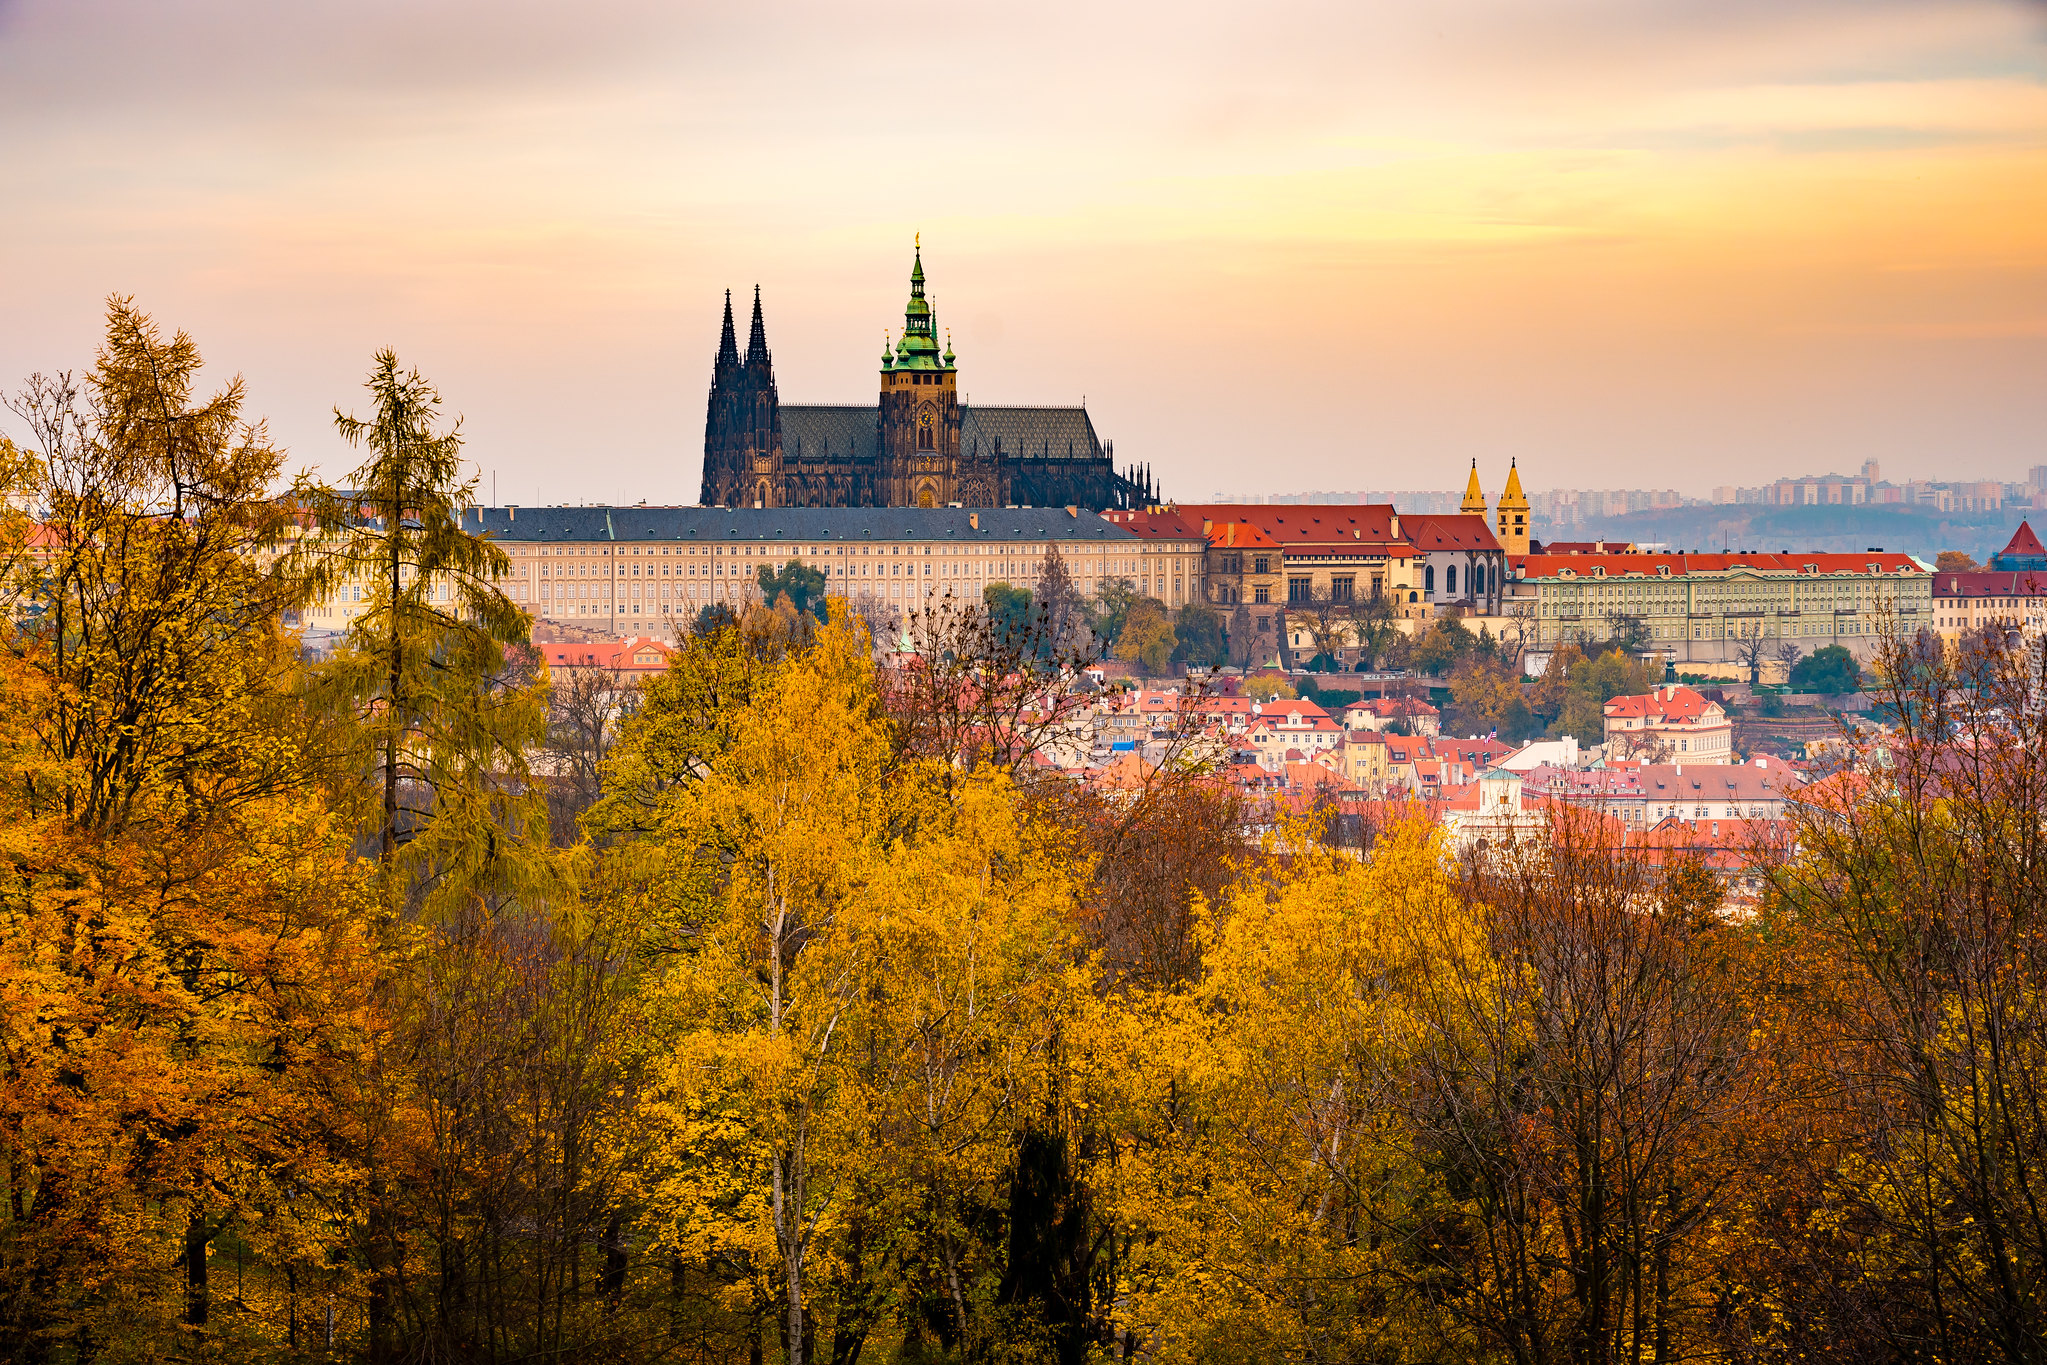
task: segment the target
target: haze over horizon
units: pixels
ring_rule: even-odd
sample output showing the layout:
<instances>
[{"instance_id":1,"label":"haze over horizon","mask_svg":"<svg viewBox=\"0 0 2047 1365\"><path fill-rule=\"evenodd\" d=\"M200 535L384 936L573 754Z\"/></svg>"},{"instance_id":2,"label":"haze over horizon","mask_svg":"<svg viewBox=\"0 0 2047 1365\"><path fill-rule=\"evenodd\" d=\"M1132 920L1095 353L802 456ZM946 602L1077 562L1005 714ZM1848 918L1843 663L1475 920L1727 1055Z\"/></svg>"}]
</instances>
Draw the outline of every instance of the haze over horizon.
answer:
<instances>
[{"instance_id":1,"label":"haze over horizon","mask_svg":"<svg viewBox=\"0 0 2047 1365\"><path fill-rule=\"evenodd\" d=\"M295 460L338 473L355 462L332 433L331 408L360 410L371 352L388 344L439 383L499 501L694 501L723 290L743 306L760 283L783 401L872 401L883 329L900 330L913 233L972 401L1086 404L1120 462L1149 461L1168 495L1458 487L1473 457L1495 496L1512 456L1530 487L1674 487L1688 493L1881 461L1887 478L2022 478L2047 452L2047 5L2009 0L1454 1L1440 5L964 7L923 17L841 5L675 8L648 0L254 4L252 0L0 0L0 163L14 192L0 229L11 269L0 280L0 387L91 360L106 295L118 292L196 338L218 379L236 372Z\"/></svg>"}]
</instances>

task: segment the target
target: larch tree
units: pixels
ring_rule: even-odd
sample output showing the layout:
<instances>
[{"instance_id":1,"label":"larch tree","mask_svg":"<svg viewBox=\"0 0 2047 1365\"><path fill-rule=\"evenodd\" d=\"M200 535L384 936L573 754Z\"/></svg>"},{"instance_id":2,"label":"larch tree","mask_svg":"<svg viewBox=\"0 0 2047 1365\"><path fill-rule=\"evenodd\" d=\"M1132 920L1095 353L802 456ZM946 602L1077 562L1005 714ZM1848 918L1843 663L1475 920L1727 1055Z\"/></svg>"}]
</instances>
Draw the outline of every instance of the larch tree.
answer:
<instances>
[{"instance_id":1,"label":"larch tree","mask_svg":"<svg viewBox=\"0 0 2047 1365\"><path fill-rule=\"evenodd\" d=\"M290 561L310 600L361 601L348 620L343 645L317 673L322 697L353 717L358 746L353 765L367 777L376 802L365 822L394 897L409 893L444 910L482 888L530 885L533 868L522 852L545 845L542 809L528 770L528 752L545 738L545 688L520 661L531 621L498 587L510 563L500 548L461 527L460 515L477 487L462 469L460 426L440 427L440 396L430 383L387 350L377 354L367 385L376 406L370 419L335 412L338 433L368 454L341 489L305 477L295 491L309 523Z\"/></svg>"}]
</instances>

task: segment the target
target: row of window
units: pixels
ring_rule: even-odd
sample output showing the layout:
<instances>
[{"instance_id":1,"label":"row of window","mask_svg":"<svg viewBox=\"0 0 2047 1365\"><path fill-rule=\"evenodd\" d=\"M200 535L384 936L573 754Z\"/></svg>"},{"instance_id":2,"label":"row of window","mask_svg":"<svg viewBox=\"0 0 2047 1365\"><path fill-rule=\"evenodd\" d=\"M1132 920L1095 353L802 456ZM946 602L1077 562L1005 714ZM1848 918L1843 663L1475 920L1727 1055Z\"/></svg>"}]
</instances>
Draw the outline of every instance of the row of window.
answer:
<instances>
[{"instance_id":1,"label":"row of window","mask_svg":"<svg viewBox=\"0 0 2047 1365\"><path fill-rule=\"evenodd\" d=\"M1498 590L1498 568L1484 565L1473 565L1467 577L1467 591L1475 596ZM1458 568L1454 565L1446 566L1444 590L1446 594L1456 594L1458 590ZM1424 567L1424 590L1433 593L1436 589L1436 573L1433 564Z\"/></svg>"}]
</instances>

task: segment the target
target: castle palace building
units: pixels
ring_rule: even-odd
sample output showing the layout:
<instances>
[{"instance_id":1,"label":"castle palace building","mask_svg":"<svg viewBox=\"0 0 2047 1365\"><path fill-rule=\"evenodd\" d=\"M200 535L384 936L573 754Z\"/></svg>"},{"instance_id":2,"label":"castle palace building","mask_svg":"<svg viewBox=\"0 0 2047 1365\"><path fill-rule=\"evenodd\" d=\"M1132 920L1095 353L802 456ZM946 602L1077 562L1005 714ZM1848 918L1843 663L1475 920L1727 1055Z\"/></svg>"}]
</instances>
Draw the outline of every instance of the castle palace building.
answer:
<instances>
[{"instance_id":1,"label":"castle palace building","mask_svg":"<svg viewBox=\"0 0 2047 1365\"><path fill-rule=\"evenodd\" d=\"M959 397L957 367L949 341L941 348L917 250L902 338L881 356L877 405L783 404L779 398L757 289L746 353L738 350L729 292L709 396L700 502L709 507L1079 507L1096 511L1149 505L1158 501L1147 469L1114 470L1112 444L1099 439L1084 407L970 406Z\"/></svg>"}]
</instances>

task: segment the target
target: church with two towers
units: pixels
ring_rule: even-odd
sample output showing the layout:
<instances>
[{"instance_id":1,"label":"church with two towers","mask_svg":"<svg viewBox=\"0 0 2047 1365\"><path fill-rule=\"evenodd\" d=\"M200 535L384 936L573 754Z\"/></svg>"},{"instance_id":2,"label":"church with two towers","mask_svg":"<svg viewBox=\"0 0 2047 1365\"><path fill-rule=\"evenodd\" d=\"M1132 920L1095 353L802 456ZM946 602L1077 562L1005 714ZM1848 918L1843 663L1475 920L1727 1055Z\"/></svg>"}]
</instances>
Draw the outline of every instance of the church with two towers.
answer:
<instances>
[{"instance_id":1,"label":"church with two towers","mask_svg":"<svg viewBox=\"0 0 2047 1365\"><path fill-rule=\"evenodd\" d=\"M729 291L709 395L700 501L710 507L927 507L1075 506L1095 510L1142 507L1159 501L1147 468L1114 469L1112 443L1099 439L1085 407L971 406L959 395L957 361L948 339L941 347L935 316L927 299L920 244L915 254L902 337L880 357L878 402L874 405L784 404L779 400L758 287L745 353L738 348Z\"/></svg>"}]
</instances>

